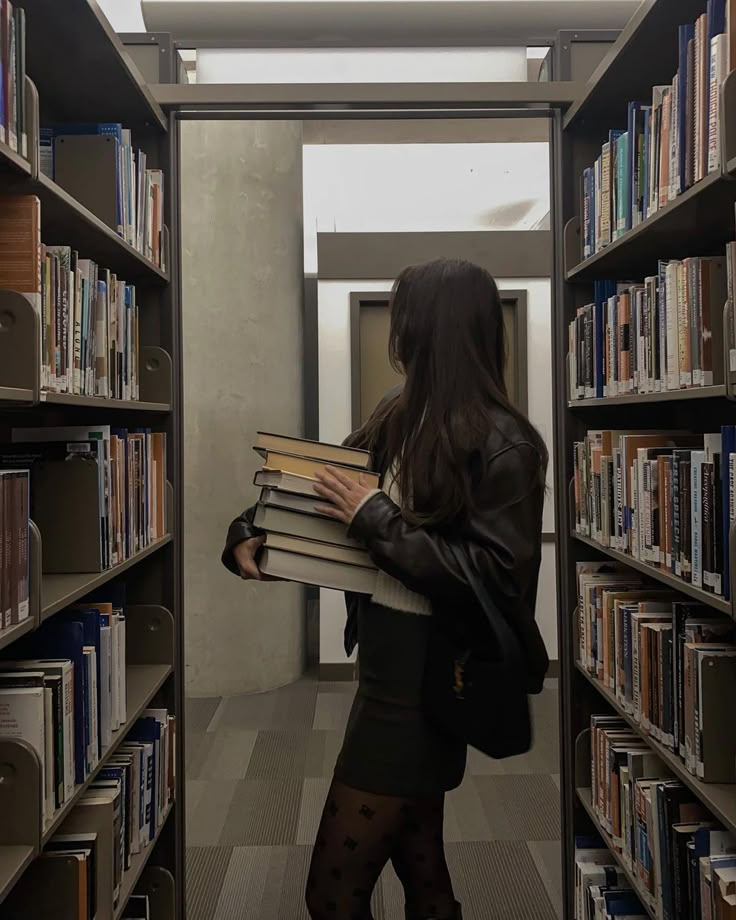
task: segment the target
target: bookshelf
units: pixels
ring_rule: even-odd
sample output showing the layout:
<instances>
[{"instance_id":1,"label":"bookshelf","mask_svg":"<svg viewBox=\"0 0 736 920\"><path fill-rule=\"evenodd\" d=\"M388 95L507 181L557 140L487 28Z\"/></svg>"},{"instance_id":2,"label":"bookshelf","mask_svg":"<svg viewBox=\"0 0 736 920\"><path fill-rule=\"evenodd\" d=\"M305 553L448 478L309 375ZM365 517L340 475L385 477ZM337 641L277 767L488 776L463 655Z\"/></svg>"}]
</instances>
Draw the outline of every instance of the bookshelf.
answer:
<instances>
[{"instance_id":1,"label":"bookshelf","mask_svg":"<svg viewBox=\"0 0 736 920\"><path fill-rule=\"evenodd\" d=\"M556 234L560 244L556 253L554 335L556 467L558 550L558 597L561 677L560 694L565 917L575 916L575 837L597 829L624 877L639 896L645 913L654 920L661 920L661 912L598 819L591 792L591 715L616 715L662 763L673 778L681 782L725 829L736 834L736 784L706 784L689 772L683 760L644 729L618 700L616 694L578 662L576 563L612 560L643 579L646 586L663 586L722 615L736 618L733 587L730 600L695 586L663 569L575 532L573 443L582 441L589 430L682 430L697 433L717 432L736 421L733 374L729 372L727 351L712 357L725 382L712 386L598 398L572 399L569 390L569 325L581 307L592 302L594 281L643 282L645 277L657 274L659 261L719 255L736 236L733 207L736 200L736 77L732 72L722 88L721 169L706 176L592 256L583 258L582 172L593 164L614 127L626 130L629 101L651 102L653 86L671 84L679 65L678 28L694 22L706 11L706 0L644 0L577 100L560 119L555 136ZM733 548L736 536L732 528L730 571L736 576Z\"/></svg>"},{"instance_id":2,"label":"bookshelf","mask_svg":"<svg viewBox=\"0 0 736 920\"><path fill-rule=\"evenodd\" d=\"M163 533L147 537L115 564L93 570L45 570L59 535L43 531L31 520L29 531L29 617L0 630L0 663L26 656L43 629L63 620L63 611L95 592L125 588L127 709L124 721L100 747L98 760L52 813L43 820L43 769L37 752L26 742L0 736L0 916L68 920L86 915L80 902L75 859L41 859L43 849L75 813L89 788L120 754L142 712L154 706L176 716L175 780L172 801L163 806L149 844L133 855L122 876L118 901L98 905L98 916L118 920L131 894L148 894L152 920L173 920L184 916L184 772L182 592L181 545L181 361L178 244L178 152L173 129L95 0L70 0L61 4L38 0L17 0L25 15L26 63L24 82L27 157L0 140L0 213L5 195L35 196L40 200L41 239L45 245L65 245L135 287L139 314L138 399L123 399L53 390L43 385L41 318L29 298L14 290L0 290L0 444L7 443L12 428L103 426L124 430L148 429L166 434L165 481L156 498L163 510ZM41 125L119 123L130 130L135 148L144 152L149 167L164 172L164 227L161 234L162 265L156 264L99 216L94 196L84 204L40 169ZM74 494L83 513L89 493Z\"/></svg>"}]
</instances>

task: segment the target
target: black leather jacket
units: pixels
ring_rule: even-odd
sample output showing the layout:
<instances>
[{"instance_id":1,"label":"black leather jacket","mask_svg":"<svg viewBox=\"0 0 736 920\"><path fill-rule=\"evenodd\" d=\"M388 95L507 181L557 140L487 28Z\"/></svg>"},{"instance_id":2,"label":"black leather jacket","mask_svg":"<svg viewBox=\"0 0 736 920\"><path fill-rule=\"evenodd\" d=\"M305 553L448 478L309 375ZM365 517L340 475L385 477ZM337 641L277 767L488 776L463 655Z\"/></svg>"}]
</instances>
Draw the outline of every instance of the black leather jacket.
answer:
<instances>
[{"instance_id":1,"label":"black leather jacket","mask_svg":"<svg viewBox=\"0 0 736 920\"><path fill-rule=\"evenodd\" d=\"M351 524L350 534L365 544L375 564L413 591L430 598L435 615L457 619L457 610L478 608L475 596L448 549L450 541L462 544L473 566L483 580L493 599L516 633L525 652L529 675L528 692L540 693L549 664L545 646L534 618L541 556L541 540L544 491L537 452L513 417L503 414L476 459L480 472L476 495L476 510L449 532L408 525L395 503L384 494L377 494L362 507ZM256 506L243 512L231 523L222 557L223 564L237 575L238 571L232 550L237 544L261 533L252 523ZM345 651L350 656L356 645L358 607L369 599L349 593L346 597L348 615L345 633ZM375 468L384 476L386 463L378 451Z\"/></svg>"}]
</instances>

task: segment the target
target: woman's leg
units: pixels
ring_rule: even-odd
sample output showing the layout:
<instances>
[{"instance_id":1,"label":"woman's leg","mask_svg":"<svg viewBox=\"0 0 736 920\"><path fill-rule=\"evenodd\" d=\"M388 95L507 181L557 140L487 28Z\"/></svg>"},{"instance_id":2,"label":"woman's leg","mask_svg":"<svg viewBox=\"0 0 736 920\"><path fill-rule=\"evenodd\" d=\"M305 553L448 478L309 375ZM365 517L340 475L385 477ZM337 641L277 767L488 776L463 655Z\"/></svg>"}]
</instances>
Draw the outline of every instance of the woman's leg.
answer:
<instances>
[{"instance_id":1,"label":"woman's leg","mask_svg":"<svg viewBox=\"0 0 736 920\"><path fill-rule=\"evenodd\" d=\"M398 798L361 792L334 780L325 806L312 858L306 893L307 907L312 920L371 920L370 903L372 892L381 873L389 859L406 821L405 800Z\"/></svg>"},{"instance_id":2,"label":"woman's leg","mask_svg":"<svg viewBox=\"0 0 736 920\"><path fill-rule=\"evenodd\" d=\"M408 918L419 920L455 920L459 913L445 856L443 831L444 819L444 794L433 798L406 800L404 807L404 823L391 855L393 866L404 888Z\"/></svg>"}]
</instances>

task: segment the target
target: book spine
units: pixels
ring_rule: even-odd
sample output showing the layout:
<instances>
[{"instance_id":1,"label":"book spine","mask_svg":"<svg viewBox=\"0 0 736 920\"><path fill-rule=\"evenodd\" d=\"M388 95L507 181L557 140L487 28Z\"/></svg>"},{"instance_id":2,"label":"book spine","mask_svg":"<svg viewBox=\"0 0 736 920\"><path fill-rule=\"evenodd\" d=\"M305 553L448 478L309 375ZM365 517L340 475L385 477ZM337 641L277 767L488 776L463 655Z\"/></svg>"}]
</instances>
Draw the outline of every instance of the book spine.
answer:
<instances>
[{"instance_id":1,"label":"book spine","mask_svg":"<svg viewBox=\"0 0 736 920\"><path fill-rule=\"evenodd\" d=\"M712 592L714 583L712 554L714 543L712 495L712 477L713 463L706 462L701 465L701 522L702 532L701 551L702 585L705 590Z\"/></svg>"},{"instance_id":2,"label":"book spine","mask_svg":"<svg viewBox=\"0 0 736 920\"><path fill-rule=\"evenodd\" d=\"M703 587L702 549L703 544L702 521L702 471L704 459L703 454L699 452L694 452L691 461L691 509L692 531L691 535L692 547L692 583L694 587Z\"/></svg>"}]
</instances>

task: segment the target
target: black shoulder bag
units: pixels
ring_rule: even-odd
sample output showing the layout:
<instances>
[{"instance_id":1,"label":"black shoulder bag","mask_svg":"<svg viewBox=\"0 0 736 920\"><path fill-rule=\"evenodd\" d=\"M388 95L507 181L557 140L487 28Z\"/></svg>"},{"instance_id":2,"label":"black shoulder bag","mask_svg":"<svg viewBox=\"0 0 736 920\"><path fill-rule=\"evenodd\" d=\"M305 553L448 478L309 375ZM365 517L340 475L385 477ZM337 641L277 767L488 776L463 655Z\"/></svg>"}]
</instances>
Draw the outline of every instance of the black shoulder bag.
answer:
<instances>
[{"instance_id":1,"label":"black shoulder bag","mask_svg":"<svg viewBox=\"0 0 736 920\"><path fill-rule=\"evenodd\" d=\"M468 646L435 615L429 644L424 681L424 703L428 717L447 733L495 759L501 759L522 754L530 750L532 739L531 717L527 689L527 665L521 644L460 548L451 546L456 561L476 596L488 625L490 642L476 649Z\"/></svg>"}]
</instances>

